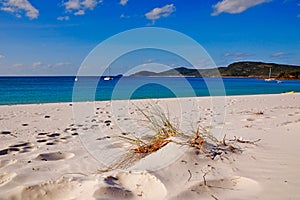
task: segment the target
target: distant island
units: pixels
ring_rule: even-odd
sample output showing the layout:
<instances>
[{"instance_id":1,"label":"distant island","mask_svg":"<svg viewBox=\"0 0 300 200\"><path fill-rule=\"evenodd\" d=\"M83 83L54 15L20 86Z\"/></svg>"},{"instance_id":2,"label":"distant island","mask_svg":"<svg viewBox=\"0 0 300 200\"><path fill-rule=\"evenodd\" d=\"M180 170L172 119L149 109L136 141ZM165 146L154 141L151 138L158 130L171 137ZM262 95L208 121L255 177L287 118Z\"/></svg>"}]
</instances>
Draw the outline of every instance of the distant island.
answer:
<instances>
[{"instance_id":1,"label":"distant island","mask_svg":"<svg viewBox=\"0 0 300 200\"><path fill-rule=\"evenodd\" d=\"M270 68L272 69L271 78L280 79L300 79L300 66L279 64L272 63L256 62L236 62L231 64L226 67L219 67L217 68L220 74L216 73L216 69L191 69L183 67L180 67L173 69L157 73L149 71L141 71L131 75L132 76L181 76L202 77L217 77L221 75L223 77L240 77L259 78L263 79L268 78Z\"/></svg>"}]
</instances>

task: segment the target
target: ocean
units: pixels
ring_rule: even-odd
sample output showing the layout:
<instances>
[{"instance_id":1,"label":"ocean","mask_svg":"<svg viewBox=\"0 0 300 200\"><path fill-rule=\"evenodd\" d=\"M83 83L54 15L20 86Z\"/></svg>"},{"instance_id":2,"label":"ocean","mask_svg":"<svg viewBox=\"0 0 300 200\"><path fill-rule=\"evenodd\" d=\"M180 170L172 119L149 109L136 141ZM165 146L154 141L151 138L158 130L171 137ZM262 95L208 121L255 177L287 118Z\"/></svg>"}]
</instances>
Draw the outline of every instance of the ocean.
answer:
<instances>
[{"instance_id":1,"label":"ocean","mask_svg":"<svg viewBox=\"0 0 300 200\"><path fill-rule=\"evenodd\" d=\"M110 81L104 81L103 78L91 77L79 77L77 82L74 77L0 77L0 105L25 104L62 102L83 101L97 101L123 99L167 98L180 97L227 95L242 95L265 94L277 94L291 91L300 92L300 80L284 80L279 84L275 81L266 82L265 80L250 78L208 78L206 79L194 77L115 77Z\"/></svg>"}]
</instances>

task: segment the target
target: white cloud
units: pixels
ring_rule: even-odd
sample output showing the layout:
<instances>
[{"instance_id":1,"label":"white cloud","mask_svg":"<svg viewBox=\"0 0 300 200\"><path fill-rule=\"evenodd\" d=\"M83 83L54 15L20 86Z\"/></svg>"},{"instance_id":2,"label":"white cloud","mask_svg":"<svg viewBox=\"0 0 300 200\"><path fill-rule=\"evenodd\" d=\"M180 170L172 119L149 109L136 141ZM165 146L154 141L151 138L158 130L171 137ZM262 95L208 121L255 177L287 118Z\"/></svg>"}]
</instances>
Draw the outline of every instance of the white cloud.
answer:
<instances>
[{"instance_id":1,"label":"white cloud","mask_svg":"<svg viewBox=\"0 0 300 200\"><path fill-rule=\"evenodd\" d=\"M39 61L40 62L34 62L32 65L32 67L37 68L35 67L40 67L44 66L44 63Z\"/></svg>"},{"instance_id":2,"label":"white cloud","mask_svg":"<svg viewBox=\"0 0 300 200\"><path fill-rule=\"evenodd\" d=\"M85 8L92 10L97 6L97 4L101 2L102 1L90 0L85 0L81 2L81 5Z\"/></svg>"},{"instance_id":3,"label":"white cloud","mask_svg":"<svg viewBox=\"0 0 300 200\"><path fill-rule=\"evenodd\" d=\"M124 6L128 3L128 0L120 0L120 4Z\"/></svg>"},{"instance_id":4,"label":"white cloud","mask_svg":"<svg viewBox=\"0 0 300 200\"><path fill-rule=\"evenodd\" d=\"M251 56L251 54L249 54L241 52L236 52L234 53L225 53L224 56L229 57L240 57Z\"/></svg>"},{"instance_id":5,"label":"white cloud","mask_svg":"<svg viewBox=\"0 0 300 200\"><path fill-rule=\"evenodd\" d=\"M130 16L123 14L121 14L120 17L121 19L125 19L130 18Z\"/></svg>"},{"instance_id":6,"label":"white cloud","mask_svg":"<svg viewBox=\"0 0 300 200\"><path fill-rule=\"evenodd\" d=\"M57 67L68 66L72 64L69 62L59 62L54 65L55 66Z\"/></svg>"},{"instance_id":7,"label":"white cloud","mask_svg":"<svg viewBox=\"0 0 300 200\"><path fill-rule=\"evenodd\" d=\"M0 54L0 59L4 58L6 57L2 54Z\"/></svg>"},{"instance_id":8,"label":"white cloud","mask_svg":"<svg viewBox=\"0 0 300 200\"><path fill-rule=\"evenodd\" d=\"M276 53L275 53L269 56L272 57L278 57L276 58L281 57L287 54L284 52L278 52Z\"/></svg>"},{"instance_id":9,"label":"white cloud","mask_svg":"<svg viewBox=\"0 0 300 200\"><path fill-rule=\"evenodd\" d=\"M53 63L47 64L43 62L39 61L38 62L34 62L31 67L33 68L31 69L43 69L58 68L70 66L73 64L69 62L58 62L54 64ZM24 66L23 64L15 64L14 67L19 67Z\"/></svg>"},{"instance_id":10,"label":"white cloud","mask_svg":"<svg viewBox=\"0 0 300 200\"><path fill-rule=\"evenodd\" d=\"M5 0L1 2L2 4L0 9L3 11L9 12L15 14L17 18L21 17L21 12L25 12L27 17L31 18L29 19L34 19L38 18L39 12L35 7L33 7L31 3L27 0Z\"/></svg>"},{"instance_id":11,"label":"white cloud","mask_svg":"<svg viewBox=\"0 0 300 200\"><path fill-rule=\"evenodd\" d=\"M60 16L56 18L58 19L56 20L63 21L67 21L71 18L68 16Z\"/></svg>"},{"instance_id":12,"label":"white cloud","mask_svg":"<svg viewBox=\"0 0 300 200\"><path fill-rule=\"evenodd\" d=\"M152 58L148 58L150 59L144 60L144 63L151 63L155 62L156 59Z\"/></svg>"},{"instance_id":13,"label":"white cloud","mask_svg":"<svg viewBox=\"0 0 300 200\"><path fill-rule=\"evenodd\" d=\"M10 12L13 13L14 11L14 9L10 7L1 7L1 10L6 12Z\"/></svg>"},{"instance_id":14,"label":"white cloud","mask_svg":"<svg viewBox=\"0 0 300 200\"><path fill-rule=\"evenodd\" d=\"M223 56L227 59L231 60L232 61L244 60L252 56L253 56L253 54L249 54L244 52L235 52L231 53L225 53Z\"/></svg>"},{"instance_id":15,"label":"white cloud","mask_svg":"<svg viewBox=\"0 0 300 200\"><path fill-rule=\"evenodd\" d=\"M86 10L93 10L97 5L103 1L104 0L69 0L65 2L64 5L67 12L71 12L75 14L73 15L84 15Z\"/></svg>"},{"instance_id":16,"label":"white cloud","mask_svg":"<svg viewBox=\"0 0 300 200\"><path fill-rule=\"evenodd\" d=\"M235 14L240 13L246 10L251 7L267 2L271 1L269 0L223 0L217 3L218 4L213 5L214 11L212 14L212 16L216 16L224 12L232 14Z\"/></svg>"},{"instance_id":17,"label":"white cloud","mask_svg":"<svg viewBox=\"0 0 300 200\"><path fill-rule=\"evenodd\" d=\"M18 67L16 68L20 67L23 67L24 65L20 63L17 63L12 66L14 67Z\"/></svg>"},{"instance_id":18,"label":"white cloud","mask_svg":"<svg viewBox=\"0 0 300 200\"><path fill-rule=\"evenodd\" d=\"M79 10L73 14L77 16L80 15L84 15L85 13L85 11L83 10Z\"/></svg>"},{"instance_id":19,"label":"white cloud","mask_svg":"<svg viewBox=\"0 0 300 200\"><path fill-rule=\"evenodd\" d=\"M80 8L80 4L79 0L70 0L64 3L66 9L69 10L75 10Z\"/></svg>"},{"instance_id":20,"label":"white cloud","mask_svg":"<svg viewBox=\"0 0 300 200\"><path fill-rule=\"evenodd\" d=\"M154 22L162 17L167 17L174 12L175 12L176 8L174 5L175 4L168 4L164 6L159 8L158 7L145 14L146 18L150 20L152 20L153 23L156 23Z\"/></svg>"}]
</instances>

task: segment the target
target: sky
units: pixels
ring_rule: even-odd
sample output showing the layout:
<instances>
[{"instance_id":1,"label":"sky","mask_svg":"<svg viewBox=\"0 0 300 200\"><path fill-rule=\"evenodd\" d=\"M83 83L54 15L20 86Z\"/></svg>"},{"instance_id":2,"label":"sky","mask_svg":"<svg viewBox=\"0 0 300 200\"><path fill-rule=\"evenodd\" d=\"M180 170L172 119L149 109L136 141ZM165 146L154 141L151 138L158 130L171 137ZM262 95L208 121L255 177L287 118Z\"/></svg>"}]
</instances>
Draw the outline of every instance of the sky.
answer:
<instances>
[{"instance_id":1,"label":"sky","mask_svg":"<svg viewBox=\"0 0 300 200\"><path fill-rule=\"evenodd\" d=\"M281 63L285 64L300 65L300 0L294 0L42 0L0 0L0 76L11 75L75 75L85 59L97 45L119 33L136 28L151 27L158 27L170 29L186 35L199 43L210 56L217 66L224 66L237 61L257 61ZM147 50L145 58L139 54L139 62L146 63L155 58L156 53L150 54ZM106 55L99 55L99 63L103 57ZM128 56L132 59L138 56ZM125 45L120 41L119 46ZM126 65L130 64L127 59Z\"/></svg>"}]
</instances>

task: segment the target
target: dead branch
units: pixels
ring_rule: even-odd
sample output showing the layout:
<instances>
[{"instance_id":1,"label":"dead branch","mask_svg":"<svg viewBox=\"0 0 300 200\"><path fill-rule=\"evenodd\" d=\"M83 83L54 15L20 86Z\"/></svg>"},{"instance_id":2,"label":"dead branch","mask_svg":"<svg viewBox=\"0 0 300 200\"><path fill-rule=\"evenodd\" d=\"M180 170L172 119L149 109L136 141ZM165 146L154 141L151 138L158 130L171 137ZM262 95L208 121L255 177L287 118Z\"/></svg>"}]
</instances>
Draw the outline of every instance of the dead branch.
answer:
<instances>
[{"instance_id":1,"label":"dead branch","mask_svg":"<svg viewBox=\"0 0 300 200\"><path fill-rule=\"evenodd\" d=\"M254 144L262 140L260 139L258 139L253 141L240 139L235 136L234 135L234 139L228 141L233 141L241 143Z\"/></svg>"}]
</instances>

